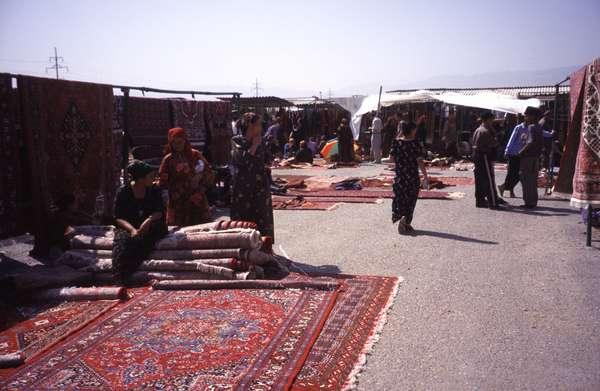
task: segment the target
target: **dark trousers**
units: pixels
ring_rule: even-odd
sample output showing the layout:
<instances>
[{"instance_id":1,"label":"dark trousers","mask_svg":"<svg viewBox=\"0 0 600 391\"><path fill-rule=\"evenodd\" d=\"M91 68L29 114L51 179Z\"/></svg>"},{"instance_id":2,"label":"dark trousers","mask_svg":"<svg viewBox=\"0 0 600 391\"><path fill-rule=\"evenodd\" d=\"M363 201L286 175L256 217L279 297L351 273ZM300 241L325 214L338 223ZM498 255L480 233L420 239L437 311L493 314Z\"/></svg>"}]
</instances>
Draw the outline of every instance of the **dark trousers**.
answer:
<instances>
[{"instance_id":1,"label":"dark trousers","mask_svg":"<svg viewBox=\"0 0 600 391\"><path fill-rule=\"evenodd\" d=\"M509 156L507 171L507 175L505 181L503 185L504 189L512 192L515 186L519 183L520 179L520 158L516 156Z\"/></svg>"},{"instance_id":2,"label":"dark trousers","mask_svg":"<svg viewBox=\"0 0 600 391\"><path fill-rule=\"evenodd\" d=\"M520 165L521 182L523 190L523 197L525 205L529 207L533 207L537 206L538 198L537 177L538 179L539 164L538 157L525 157L521 158Z\"/></svg>"},{"instance_id":3,"label":"dark trousers","mask_svg":"<svg viewBox=\"0 0 600 391\"><path fill-rule=\"evenodd\" d=\"M553 144L553 139L551 138L544 138L543 160L543 167L547 169L549 169L550 163L550 157L553 152L552 150Z\"/></svg>"},{"instance_id":4,"label":"dark trousers","mask_svg":"<svg viewBox=\"0 0 600 391\"><path fill-rule=\"evenodd\" d=\"M474 171L475 181L475 189L476 205L484 205L486 204L491 207L498 205L498 195L496 189L493 161L488 154L475 154L474 159L475 167Z\"/></svg>"},{"instance_id":5,"label":"dark trousers","mask_svg":"<svg viewBox=\"0 0 600 391\"><path fill-rule=\"evenodd\" d=\"M118 278L120 278L123 283L127 283L130 275L136 271L139 266L150 254L153 250L156 242L166 236L168 229L164 220L161 220L153 222L147 232L138 234L134 239L129 232L120 228L116 230L113 242L113 249L112 253L113 259L113 271Z\"/></svg>"}]
</instances>

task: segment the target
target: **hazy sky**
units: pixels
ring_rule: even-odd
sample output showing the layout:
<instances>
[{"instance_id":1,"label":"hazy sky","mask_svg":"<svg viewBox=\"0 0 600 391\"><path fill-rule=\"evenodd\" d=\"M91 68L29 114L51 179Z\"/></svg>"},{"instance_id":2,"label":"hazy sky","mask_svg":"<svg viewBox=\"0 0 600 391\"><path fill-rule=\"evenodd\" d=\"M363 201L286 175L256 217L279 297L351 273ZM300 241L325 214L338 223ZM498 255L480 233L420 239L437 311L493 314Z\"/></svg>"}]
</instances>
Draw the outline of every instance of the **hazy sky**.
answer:
<instances>
[{"instance_id":1,"label":"hazy sky","mask_svg":"<svg viewBox=\"0 0 600 391\"><path fill-rule=\"evenodd\" d=\"M256 77L262 87L261 94L278 94L285 95L326 93L330 88L336 96L350 89L381 82L390 89L402 84L441 75L466 75L496 72L544 69L585 64L600 54L600 0L592 0L414 1L283 1L132 1L84 0L56 1L0 0L0 71L44 75L48 57L56 45L70 71L63 76L70 79L176 88L214 89L218 88L235 89L248 95Z\"/></svg>"}]
</instances>

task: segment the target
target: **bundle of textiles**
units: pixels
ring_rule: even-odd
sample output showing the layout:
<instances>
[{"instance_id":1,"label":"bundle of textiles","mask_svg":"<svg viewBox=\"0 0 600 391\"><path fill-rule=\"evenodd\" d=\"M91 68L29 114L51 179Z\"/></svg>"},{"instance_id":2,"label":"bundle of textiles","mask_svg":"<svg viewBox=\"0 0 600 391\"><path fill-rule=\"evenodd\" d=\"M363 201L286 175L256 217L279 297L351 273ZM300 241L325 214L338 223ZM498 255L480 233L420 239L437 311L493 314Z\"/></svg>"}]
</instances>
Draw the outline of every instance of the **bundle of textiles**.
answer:
<instances>
[{"instance_id":1,"label":"bundle of textiles","mask_svg":"<svg viewBox=\"0 0 600 391\"><path fill-rule=\"evenodd\" d=\"M31 298L36 301L76 301L99 300L108 300L127 299L127 293L125 288L119 287L62 287L64 288L49 289L37 292L34 293Z\"/></svg>"},{"instance_id":2,"label":"bundle of textiles","mask_svg":"<svg viewBox=\"0 0 600 391\"><path fill-rule=\"evenodd\" d=\"M131 281L137 283L146 283L152 280L200 280L245 280L265 277L265 268L269 274L286 274L289 261L282 257L259 250L263 243L254 223L235 221L220 221L216 222L180 228L171 227L167 236L157 242L155 248L132 276ZM75 228L74 233L70 240L71 250L65 252L56 262L74 268L79 271L92 273L95 282L110 283L114 281L113 275L112 250L114 235L114 227L106 226L80 226Z\"/></svg>"}]
</instances>

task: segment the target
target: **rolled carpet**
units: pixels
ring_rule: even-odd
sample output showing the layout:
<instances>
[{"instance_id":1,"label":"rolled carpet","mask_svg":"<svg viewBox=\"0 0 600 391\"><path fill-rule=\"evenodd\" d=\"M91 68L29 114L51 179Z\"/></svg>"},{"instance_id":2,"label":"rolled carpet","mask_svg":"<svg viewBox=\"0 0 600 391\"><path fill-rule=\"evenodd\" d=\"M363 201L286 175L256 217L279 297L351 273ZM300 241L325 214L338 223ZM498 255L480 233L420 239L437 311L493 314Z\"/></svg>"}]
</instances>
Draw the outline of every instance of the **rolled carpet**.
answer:
<instances>
[{"instance_id":1,"label":"rolled carpet","mask_svg":"<svg viewBox=\"0 0 600 391\"><path fill-rule=\"evenodd\" d=\"M153 280L167 280L171 281L176 280L227 280L224 276L218 276L199 272L169 271L136 271L130 278L131 282L139 284L145 284ZM104 283L114 283L116 280L113 274L104 272L105 273L97 273L95 277L97 281L101 281ZM238 272L234 273L233 280L239 280L254 279L256 274L252 271L247 272Z\"/></svg>"},{"instance_id":2,"label":"rolled carpet","mask_svg":"<svg viewBox=\"0 0 600 391\"><path fill-rule=\"evenodd\" d=\"M183 250L212 249L230 249L234 248L251 249L259 249L262 245L260 233L253 229L230 229L221 231L191 232L185 232L177 231L168 235L156 243L155 248L158 250ZM71 248L76 250L83 249L106 250L112 250L113 238L109 236L91 236L83 234L79 234L74 236L71 240Z\"/></svg>"},{"instance_id":3,"label":"rolled carpet","mask_svg":"<svg viewBox=\"0 0 600 391\"><path fill-rule=\"evenodd\" d=\"M286 281L264 280L240 281L217 280L213 281L199 280L183 280L173 281L159 280L152 285L153 289L160 290L191 290L214 289L307 289L330 290L336 289L340 286L338 282L332 281Z\"/></svg>"},{"instance_id":4,"label":"rolled carpet","mask_svg":"<svg viewBox=\"0 0 600 391\"><path fill-rule=\"evenodd\" d=\"M185 227L180 228L177 232L188 233L201 232L220 231L232 229L256 229L257 225L253 222L239 221L223 220L209 223L196 225Z\"/></svg>"},{"instance_id":5,"label":"rolled carpet","mask_svg":"<svg viewBox=\"0 0 600 391\"><path fill-rule=\"evenodd\" d=\"M225 279L236 279L236 272L232 269L225 267L206 264L199 261L181 261L159 260L149 260L142 263L139 268L140 271L191 271L198 272L213 276L219 276Z\"/></svg>"},{"instance_id":6,"label":"rolled carpet","mask_svg":"<svg viewBox=\"0 0 600 391\"><path fill-rule=\"evenodd\" d=\"M149 257L151 259L187 260L204 259L239 258L237 259L242 259L242 255L248 252L239 248L230 248L228 249L208 249L186 250L156 250L152 252Z\"/></svg>"},{"instance_id":7,"label":"rolled carpet","mask_svg":"<svg viewBox=\"0 0 600 391\"><path fill-rule=\"evenodd\" d=\"M23 364L25 362L25 358L23 354L20 352L14 352L16 353L4 354L0 355L0 368L11 368L16 367Z\"/></svg>"},{"instance_id":8,"label":"rolled carpet","mask_svg":"<svg viewBox=\"0 0 600 391\"><path fill-rule=\"evenodd\" d=\"M64 288L50 289L35 293L32 295L32 299L39 301L51 301L55 300L66 301L108 300L125 299L127 295L126 289L121 287L66 287Z\"/></svg>"}]
</instances>

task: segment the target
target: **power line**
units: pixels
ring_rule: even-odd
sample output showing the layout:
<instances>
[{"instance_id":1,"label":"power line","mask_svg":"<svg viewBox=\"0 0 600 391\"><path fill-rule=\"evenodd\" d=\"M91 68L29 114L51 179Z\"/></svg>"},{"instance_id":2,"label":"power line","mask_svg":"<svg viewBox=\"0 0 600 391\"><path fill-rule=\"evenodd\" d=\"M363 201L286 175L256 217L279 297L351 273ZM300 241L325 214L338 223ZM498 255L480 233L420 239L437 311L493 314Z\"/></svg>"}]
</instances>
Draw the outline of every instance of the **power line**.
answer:
<instances>
[{"instance_id":1,"label":"power line","mask_svg":"<svg viewBox=\"0 0 600 391\"><path fill-rule=\"evenodd\" d=\"M258 97L259 95L259 90L263 90L263 88L259 87L259 84L258 79L257 77L253 86L253 88L255 92L255 96Z\"/></svg>"},{"instance_id":2,"label":"power line","mask_svg":"<svg viewBox=\"0 0 600 391\"><path fill-rule=\"evenodd\" d=\"M56 47L54 47L54 55L53 57L49 57L49 61L50 63L54 62L54 65L50 66L51 67L46 67L46 73L51 69L55 69L56 79L59 79L59 70L62 69L66 69L67 73L69 70L68 66L64 66L59 64L59 60L61 64L62 63L64 62L64 58L58 56Z\"/></svg>"}]
</instances>

